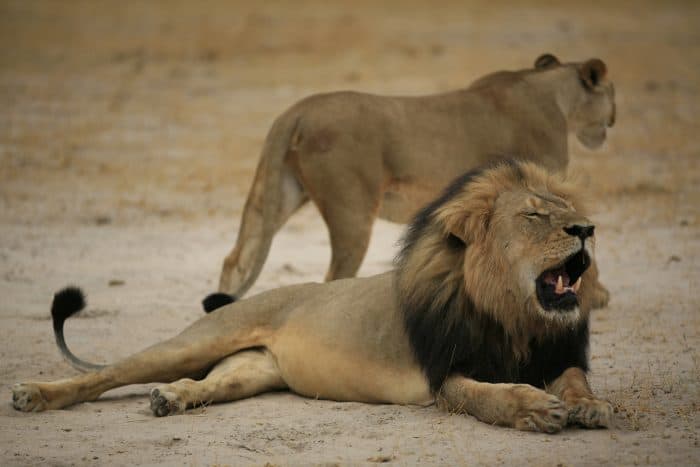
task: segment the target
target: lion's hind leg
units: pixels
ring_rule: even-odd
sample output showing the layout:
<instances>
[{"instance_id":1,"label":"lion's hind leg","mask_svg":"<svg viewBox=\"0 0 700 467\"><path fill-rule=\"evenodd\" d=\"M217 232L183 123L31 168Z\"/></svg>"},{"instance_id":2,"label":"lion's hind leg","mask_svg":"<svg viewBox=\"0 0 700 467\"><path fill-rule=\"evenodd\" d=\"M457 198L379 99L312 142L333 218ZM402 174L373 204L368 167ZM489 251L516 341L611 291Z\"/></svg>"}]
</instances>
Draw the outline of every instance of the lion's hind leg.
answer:
<instances>
[{"instance_id":1,"label":"lion's hind leg","mask_svg":"<svg viewBox=\"0 0 700 467\"><path fill-rule=\"evenodd\" d=\"M271 353L265 349L251 349L235 353L225 358L215 365L204 379L198 381L187 378L179 380L173 383L158 386L151 391L151 409L156 416L162 416L182 413L185 409L210 403L232 401L253 396L264 392L287 388L286 384L282 378L276 362Z\"/></svg>"},{"instance_id":2,"label":"lion's hind leg","mask_svg":"<svg viewBox=\"0 0 700 467\"><path fill-rule=\"evenodd\" d=\"M246 312L244 307L232 315L224 314L210 315L196 322L176 337L161 342L97 371L92 371L69 378L50 382L30 382L18 384L13 387L13 406L19 411L37 411L62 408L76 403L94 400L107 390L132 384L138 384L175 381L181 378L199 375L226 356L236 352L240 349L259 345L258 333L262 332L256 321L262 319L257 315Z\"/></svg>"},{"instance_id":3,"label":"lion's hind leg","mask_svg":"<svg viewBox=\"0 0 700 467\"><path fill-rule=\"evenodd\" d=\"M198 374L216 359L211 357L214 349L204 344L197 348L181 338L174 338L151 347L98 371L92 371L69 378L48 382L34 382L18 383L12 388L14 409L27 412L31 411L36 412L51 409L60 409L81 402L94 400L107 390L126 385L162 381L173 381L183 377Z\"/></svg>"},{"instance_id":4,"label":"lion's hind leg","mask_svg":"<svg viewBox=\"0 0 700 467\"><path fill-rule=\"evenodd\" d=\"M460 376L452 376L445 381L440 392L439 403L449 411L460 413L467 413L486 423L508 426L521 430L554 433L563 429L567 422L567 411L562 401L553 395L529 385L523 384L494 384L480 382Z\"/></svg>"}]
</instances>

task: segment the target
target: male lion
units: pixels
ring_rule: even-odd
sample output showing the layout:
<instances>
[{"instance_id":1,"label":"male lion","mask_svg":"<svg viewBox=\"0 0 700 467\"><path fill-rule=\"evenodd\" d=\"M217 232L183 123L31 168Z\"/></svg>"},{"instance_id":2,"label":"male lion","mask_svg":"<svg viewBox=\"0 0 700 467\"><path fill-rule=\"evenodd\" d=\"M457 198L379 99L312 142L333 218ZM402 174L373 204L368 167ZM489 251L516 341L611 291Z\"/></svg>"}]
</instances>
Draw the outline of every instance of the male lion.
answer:
<instances>
[{"instance_id":1,"label":"male lion","mask_svg":"<svg viewBox=\"0 0 700 467\"><path fill-rule=\"evenodd\" d=\"M219 284L219 300L204 304L208 310L241 297L255 282L264 264L274 235L297 209L311 199L319 209L329 230L332 257L326 280L354 277L367 250L373 222L377 216L395 222L406 223L417 210L435 196L457 175L494 160L515 154L552 170L564 170L568 162L567 133L572 131L588 148L596 148L605 140L607 126L613 125L615 112L613 84L605 79L607 66L599 59L563 64L552 55L544 54L536 60L533 69L497 72L481 78L465 89L438 95L418 97L390 97L348 92L314 95L295 104L275 121L266 139L253 184L245 206L236 245L224 261ZM607 303L607 292L602 288L601 305Z\"/></svg>"},{"instance_id":2,"label":"male lion","mask_svg":"<svg viewBox=\"0 0 700 467\"><path fill-rule=\"evenodd\" d=\"M586 381L589 313L594 272L594 227L584 215L571 184L530 163L508 162L460 177L443 195L418 214L405 237L396 270L368 278L346 279L323 284L310 283L276 289L226 306L206 315L178 335L110 366L98 368L73 356L64 344L62 329L65 318L85 305L79 290L69 288L55 295L52 311L57 342L72 365L89 373L55 382L17 384L13 389L14 408L24 411L55 409L96 398L107 389L134 383L167 382L151 390L151 410L158 416L178 413L195 404L235 400L286 387L301 395L344 401L428 405L436 401L448 410L471 414L480 420L525 430L557 432L570 422L588 427L609 426L612 412L610 404L595 397Z\"/></svg>"}]
</instances>

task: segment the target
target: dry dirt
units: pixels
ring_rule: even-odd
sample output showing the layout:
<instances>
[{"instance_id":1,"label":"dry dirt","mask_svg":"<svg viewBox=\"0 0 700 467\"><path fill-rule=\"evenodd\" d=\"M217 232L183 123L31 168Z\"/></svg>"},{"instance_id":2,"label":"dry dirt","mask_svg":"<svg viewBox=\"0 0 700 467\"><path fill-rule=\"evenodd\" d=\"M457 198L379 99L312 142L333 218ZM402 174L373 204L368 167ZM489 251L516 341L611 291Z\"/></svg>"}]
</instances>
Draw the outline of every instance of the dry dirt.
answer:
<instances>
[{"instance_id":1,"label":"dry dirt","mask_svg":"<svg viewBox=\"0 0 700 467\"><path fill-rule=\"evenodd\" d=\"M377 462L447 465L700 464L700 396L700 211L700 2L534 2L528 7L495 1L457 2L226 2L115 1L33 2L4 0L0 5L0 397L0 465L142 464L243 465L371 464ZM609 308L595 312L592 325L592 385L617 408L615 427L607 430L568 429L554 436L523 433L424 408L316 401L282 393L197 409L182 416L157 419L148 410L146 385L112 391L95 402L39 414L18 413L10 406L10 385L16 381L57 378L75 374L61 359L54 345L48 311L53 291L69 283L81 284L89 294L89 309L67 325L67 337L77 354L96 361L111 361L174 334L201 315L199 299L215 288L221 260L235 239L242 206L265 134L274 117L300 98L314 92L348 88L389 94L425 94L460 87L495 69L527 67L544 50L571 61L597 56L606 60L617 90L618 121L603 149L592 153L572 140L572 169L582 174L594 196L601 277L613 293ZM311 206L295 216L277 237L268 263L253 292L323 277L330 256L325 227ZM388 270L402 227L379 222L361 275Z\"/></svg>"}]
</instances>

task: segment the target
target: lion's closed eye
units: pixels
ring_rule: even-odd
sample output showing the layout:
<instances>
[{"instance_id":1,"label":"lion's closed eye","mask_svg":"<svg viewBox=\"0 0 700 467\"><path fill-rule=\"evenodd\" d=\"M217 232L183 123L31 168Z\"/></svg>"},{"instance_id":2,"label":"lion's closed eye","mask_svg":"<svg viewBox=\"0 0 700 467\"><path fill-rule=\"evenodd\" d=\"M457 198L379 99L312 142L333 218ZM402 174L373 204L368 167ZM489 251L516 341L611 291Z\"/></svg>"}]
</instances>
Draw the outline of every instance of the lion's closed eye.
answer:
<instances>
[{"instance_id":1,"label":"lion's closed eye","mask_svg":"<svg viewBox=\"0 0 700 467\"><path fill-rule=\"evenodd\" d=\"M533 220L544 219L550 216L549 215L548 213L547 213L535 211L526 211L528 212L523 212L522 215L527 218Z\"/></svg>"}]
</instances>

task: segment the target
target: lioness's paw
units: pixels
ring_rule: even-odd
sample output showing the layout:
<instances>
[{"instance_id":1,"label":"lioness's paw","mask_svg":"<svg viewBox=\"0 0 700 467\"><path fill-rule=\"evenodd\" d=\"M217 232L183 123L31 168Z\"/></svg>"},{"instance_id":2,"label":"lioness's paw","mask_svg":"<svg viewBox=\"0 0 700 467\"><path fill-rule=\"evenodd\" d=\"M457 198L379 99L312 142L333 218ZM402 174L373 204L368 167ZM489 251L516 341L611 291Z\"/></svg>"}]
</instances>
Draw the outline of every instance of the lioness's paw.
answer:
<instances>
[{"instance_id":1,"label":"lioness's paw","mask_svg":"<svg viewBox=\"0 0 700 467\"><path fill-rule=\"evenodd\" d=\"M595 399L580 398L568 405L568 419L570 424L577 424L589 428L609 427L611 425L613 410L612 405L606 401Z\"/></svg>"},{"instance_id":2,"label":"lioness's paw","mask_svg":"<svg viewBox=\"0 0 700 467\"><path fill-rule=\"evenodd\" d=\"M27 384L19 383L14 385L12 389L13 395L13 407L17 410L25 412L37 412L45 410L47 406L46 400L43 397L40 390L36 385L28 383Z\"/></svg>"},{"instance_id":3,"label":"lioness's paw","mask_svg":"<svg viewBox=\"0 0 700 467\"><path fill-rule=\"evenodd\" d=\"M170 415L172 415L184 412L186 404L182 402L176 393L168 390L164 387L159 388L154 388L150 394L151 400L150 405L151 409L155 415L160 417Z\"/></svg>"},{"instance_id":4,"label":"lioness's paw","mask_svg":"<svg viewBox=\"0 0 700 467\"><path fill-rule=\"evenodd\" d=\"M561 431L566 425L568 412L563 402L556 397L543 391L527 385L517 385L513 387L513 391L518 403L518 409L515 416L513 427L520 430L531 431L536 431L548 433L555 433Z\"/></svg>"}]
</instances>

